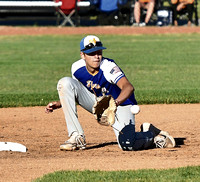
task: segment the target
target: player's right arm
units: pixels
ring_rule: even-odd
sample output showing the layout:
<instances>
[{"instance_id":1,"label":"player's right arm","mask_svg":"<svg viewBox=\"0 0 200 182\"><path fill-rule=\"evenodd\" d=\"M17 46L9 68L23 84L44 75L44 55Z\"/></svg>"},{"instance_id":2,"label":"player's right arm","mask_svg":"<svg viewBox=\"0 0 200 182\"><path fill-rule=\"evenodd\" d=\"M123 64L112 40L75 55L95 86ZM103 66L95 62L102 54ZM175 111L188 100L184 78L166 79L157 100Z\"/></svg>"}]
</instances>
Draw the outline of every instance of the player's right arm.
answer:
<instances>
[{"instance_id":1,"label":"player's right arm","mask_svg":"<svg viewBox=\"0 0 200 182\"><path fill-rule=\"evenodd\" d=\"M120 94L119 95L116 99L116 101L115 99L117 105L119 105L129 98L133 93L134 92L134 88L131 83L130 83L126 77L122 77L117 83L117 85L121 90Z\"/></svg>"}]
</instances>

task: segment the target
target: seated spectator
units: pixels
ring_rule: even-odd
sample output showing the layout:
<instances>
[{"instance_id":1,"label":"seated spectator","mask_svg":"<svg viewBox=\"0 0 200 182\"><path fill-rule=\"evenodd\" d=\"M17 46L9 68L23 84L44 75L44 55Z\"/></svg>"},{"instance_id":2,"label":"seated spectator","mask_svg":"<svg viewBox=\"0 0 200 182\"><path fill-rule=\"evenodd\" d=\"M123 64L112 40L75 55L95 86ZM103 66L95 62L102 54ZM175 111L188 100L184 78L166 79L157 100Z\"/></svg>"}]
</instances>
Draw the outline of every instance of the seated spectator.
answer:
<instances>
[{"instance_id":1,"label":"seated spectator","mask_svg":"<svg viewBox=\"0 0 200 182\"><path fill-rule=\"evenodd\" d=\"M188 15L188 26L191 26L193 13L193 6L194 0L171 0L173 15L173 23L176 27L178 25L177 16L178 12L179 12L185 8L186 8Z\"/></svg>"},{"instance_id":2,"label":"seated spectator","mask_svg":"<svg viewBox=\"0 0 200 182\"><path fill-rule=\"evenodd\" d=\"M135 23L132 25L139 26L146 26L148 23L153 13L155 5L155 0L136 0L134 7L134 11ZM141 9L146 9L147 11L144 22L140 22L141 20L140 21L141 15Z\"/></svg>"}]
</instances>

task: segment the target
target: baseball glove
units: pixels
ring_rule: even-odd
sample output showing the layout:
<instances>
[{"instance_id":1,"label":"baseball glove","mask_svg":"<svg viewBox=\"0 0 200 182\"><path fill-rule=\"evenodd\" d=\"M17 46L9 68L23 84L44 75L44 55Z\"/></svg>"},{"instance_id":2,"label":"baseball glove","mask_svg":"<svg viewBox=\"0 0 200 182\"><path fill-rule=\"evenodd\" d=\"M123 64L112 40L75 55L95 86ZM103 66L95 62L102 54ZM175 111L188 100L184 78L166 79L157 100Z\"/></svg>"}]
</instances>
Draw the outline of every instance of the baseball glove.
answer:
<instances>
[{"instance_id":1,"label":"baseball glove","mask_svg":"<svg viewBox=\"0 0 200 182\"><path fill-rule=\"evenodd\" d=\"M101 97L97 98L97 100L92 109L93 114L97 120L99 124L106 126L110 126L114 124L115 120L115 115L117 108L114 98L110 95L104 95Z\"/></svg>"}]
</instances>

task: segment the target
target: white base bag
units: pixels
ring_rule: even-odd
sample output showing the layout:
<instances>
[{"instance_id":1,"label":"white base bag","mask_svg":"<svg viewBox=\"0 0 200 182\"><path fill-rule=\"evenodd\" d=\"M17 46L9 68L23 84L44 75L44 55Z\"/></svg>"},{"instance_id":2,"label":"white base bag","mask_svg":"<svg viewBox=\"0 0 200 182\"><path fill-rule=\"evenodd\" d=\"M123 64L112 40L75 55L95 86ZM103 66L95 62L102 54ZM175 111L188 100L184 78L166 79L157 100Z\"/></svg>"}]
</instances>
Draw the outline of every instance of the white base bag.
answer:
<instances>
[{"instance_id":1,"label":"white base bag","mask_svg":"<svg viewBox=\"0 0 200 182\"><path fill-rule=\"evenodd\" d=\"M22 152L26 152L27 150L26 146L23 145L19 143L9 142L0 142L0 151L9 151Z\"/></svg>"}]
</instances>

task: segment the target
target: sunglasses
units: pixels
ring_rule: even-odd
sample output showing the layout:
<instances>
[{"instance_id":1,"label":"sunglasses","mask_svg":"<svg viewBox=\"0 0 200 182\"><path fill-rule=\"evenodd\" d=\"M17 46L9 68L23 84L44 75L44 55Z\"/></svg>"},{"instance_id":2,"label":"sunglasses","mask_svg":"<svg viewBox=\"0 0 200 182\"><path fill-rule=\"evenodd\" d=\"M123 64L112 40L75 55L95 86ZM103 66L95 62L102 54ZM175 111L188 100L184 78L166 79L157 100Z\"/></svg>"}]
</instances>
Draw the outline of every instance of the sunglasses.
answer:
<instances>
[{"instance_id":1,"label":"sunglasses","mask_svg":"<svg viewBox=\"0 0 200 182\"><path fill-rule=\"evenodd\" d=\"M101 47L102 45L102 43L100 42L96 42L96 45L95 45L92 43L90 43L87 45L85 47L82 51L88 50L94 47Z\"/></svg>"}]
</instances>

